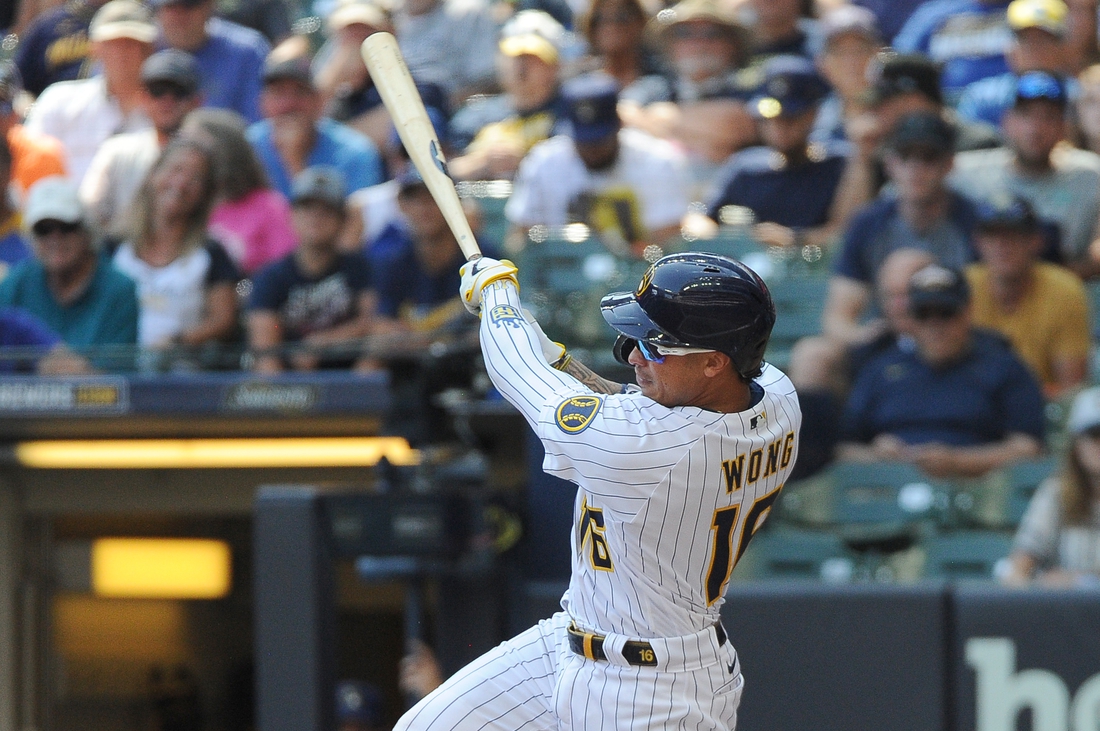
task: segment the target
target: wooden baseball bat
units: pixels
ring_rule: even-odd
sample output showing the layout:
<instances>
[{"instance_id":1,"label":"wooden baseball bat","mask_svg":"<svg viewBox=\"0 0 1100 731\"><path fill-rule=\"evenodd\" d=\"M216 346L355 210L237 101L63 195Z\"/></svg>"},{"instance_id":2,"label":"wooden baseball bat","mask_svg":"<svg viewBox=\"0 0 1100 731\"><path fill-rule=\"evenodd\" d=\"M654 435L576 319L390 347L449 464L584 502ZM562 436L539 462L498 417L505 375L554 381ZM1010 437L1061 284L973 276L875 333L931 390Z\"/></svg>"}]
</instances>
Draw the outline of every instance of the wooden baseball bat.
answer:
<instances>
[{"instance_id":1,"label":"wooden baseball bat","mask_svg":"<svg viewBox=\"0 0 1100 731\"><path fill-rule=\"evenodd\" d=\"M393 35L386 32L375 32L362 43L361 52L365 63L411 159L457 240L461 251L469 261L482 256L465 215L453 181L447 171L445 158L434 129Z\"/></svg>"}]
</instances>

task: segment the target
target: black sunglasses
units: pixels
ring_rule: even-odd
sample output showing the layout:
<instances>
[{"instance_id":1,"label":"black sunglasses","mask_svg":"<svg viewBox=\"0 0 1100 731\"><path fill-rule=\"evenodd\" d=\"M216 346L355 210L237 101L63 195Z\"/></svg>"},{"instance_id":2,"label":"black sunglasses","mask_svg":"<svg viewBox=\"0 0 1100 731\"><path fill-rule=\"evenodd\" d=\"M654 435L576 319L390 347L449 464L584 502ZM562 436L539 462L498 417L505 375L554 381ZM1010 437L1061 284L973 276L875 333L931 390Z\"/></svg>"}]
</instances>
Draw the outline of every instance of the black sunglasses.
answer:
<instances>
[{"instance_id":1,"label":"black sunglasses","mask_svg":"<svg viewBox=\"0 0 1100 731\"><path fill-rule=\"evenodd\" d=\"M946 306L929 306L916 309L912 314L913 318L918 321L933 320L949 320L955 318L961 310L957 308Z\"/></svg>"},{"instance_id":2,"label":"black sunglasses","mask_svg":"<svg viewBox=\"0 0 1100 731\"><path fill-rule=\"evenodd\" d=\"M145 87L150 96L158 99L169 94L177 100L187 99L193 95L193 91L190 89L175 83L162 81L148 83Z\"/></svg>"},{"instance_id":3,"label":"black sunglasses","mask_svg":"<svg viewBox=\"0 0 1100 731\"><path fill-rule=\"evenodd\" d=\"M54 233L67 234L71 234L76 232L82 228L79 222L74 223L48 219L40 221L32 226L32 231L35 236L40 238L49 236Z\"/></svg>"}]
</instances>

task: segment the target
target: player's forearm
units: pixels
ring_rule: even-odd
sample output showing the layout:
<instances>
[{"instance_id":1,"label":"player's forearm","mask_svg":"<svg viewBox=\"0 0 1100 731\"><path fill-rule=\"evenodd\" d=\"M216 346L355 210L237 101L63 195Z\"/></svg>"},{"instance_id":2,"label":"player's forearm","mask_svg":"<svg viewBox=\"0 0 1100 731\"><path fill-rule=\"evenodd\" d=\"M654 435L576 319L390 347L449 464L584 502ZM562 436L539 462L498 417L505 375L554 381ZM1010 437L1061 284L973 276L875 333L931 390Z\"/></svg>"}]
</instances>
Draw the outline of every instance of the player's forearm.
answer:
<instances>
[{"instance_id":1,"label":"player's forearm","mask_svg":"<svg viewBox=\"0 0 1100 731\"><path fill-rule=\"evenodd\" d=\"M532 425L536 424L545 402L555 393L576 390L576 380L546 363L538 337L533 328L523 319L519 295L513 283L505 280L491 283L482 290L481 319L480 329L481 345L487 372L497 390L525 416Z\"/></svg>"}]
</instances>

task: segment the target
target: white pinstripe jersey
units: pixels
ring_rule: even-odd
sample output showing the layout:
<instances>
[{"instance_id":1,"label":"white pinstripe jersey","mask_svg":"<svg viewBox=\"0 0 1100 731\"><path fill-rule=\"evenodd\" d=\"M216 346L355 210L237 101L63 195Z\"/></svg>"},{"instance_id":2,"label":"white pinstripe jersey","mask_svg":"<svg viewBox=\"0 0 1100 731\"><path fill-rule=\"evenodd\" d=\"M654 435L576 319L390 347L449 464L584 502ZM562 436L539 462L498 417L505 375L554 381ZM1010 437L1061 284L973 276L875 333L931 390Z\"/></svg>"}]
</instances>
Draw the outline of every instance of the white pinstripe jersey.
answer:
<instances>
[{"instance_id":1,"label":"white pinstripe jersey","mask_svg":"<svg viewBox=\"0 0 1100 731\"><path fill-rule=\"evenodd\" d=\"M784 374L768 365L757 382L764 396L748 410L728 415L692 407L664 407L636 391L614 396L595 395L574 379L545 365L533 331L522 319L518 294L511 283L498 283L483 290L481 337L488 372L500 392L524 414L546 448L545 471L578 484L574 526L572 578L563 605L581 628L638 637L672 637L695 633L717 621L730 571L767 515L796 461L801 414L793 385Z\"/></svg>"}]
</instances>

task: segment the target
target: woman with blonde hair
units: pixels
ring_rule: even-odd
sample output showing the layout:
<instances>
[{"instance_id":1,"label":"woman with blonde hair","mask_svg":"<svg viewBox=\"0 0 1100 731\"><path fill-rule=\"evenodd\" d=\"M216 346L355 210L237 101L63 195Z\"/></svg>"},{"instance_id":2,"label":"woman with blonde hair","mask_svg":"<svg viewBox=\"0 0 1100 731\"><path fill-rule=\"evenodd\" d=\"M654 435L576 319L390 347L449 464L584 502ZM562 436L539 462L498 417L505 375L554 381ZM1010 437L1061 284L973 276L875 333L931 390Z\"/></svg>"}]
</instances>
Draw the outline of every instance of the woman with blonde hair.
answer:
<instances>
[{"instance_id":1,"label":"woman with blonde hair","mask_svg":"<svg viewBox=\"0 0 1100 731\"><path fill-rule=\"evenodd\" d=\"M1067 440L1061 470L1042 484L1033 497L1019 526L1010 560L1010 569L1004 577L1005 583L1016 585L1032 583L1053 587L1100 586L1100 387L1092 387L1082 392L1074 399L1067 424Z\"/></svg>"},{"instance_id":2,"label":"woman with blonde hair","mask_svg":"<svg viewBox=\"0 0 1100 731\"><path fill-rule=\"evenodd\" d=\"M288 254L295 248L297 241L293 228L289 203L280 193L272 188L262 164L245 136L247 121L232 110L203 108L188 114L180 133L209 146L214 153L216 192L214 206L210 215L210 232L224 247L237 266L248 276L263 266Z\"/></svg>"},{"instance_id":3,"label":"woman with blonde hair","mask_svg":"<svg viewBox=\"0 0 1100 731\"><path fill-rule=\"evenodd\" d=\"M223 247L207 233L207 225L215 194L213 157L209 148L194 140L180 137L168 144L147 175L134 201L132 234L114 253L113 264L136 282L140 308L137 343L144 348L196 347L228 341L237 333L237 297L235 289L239 274Z\"/></svg>"}]
</instances>

